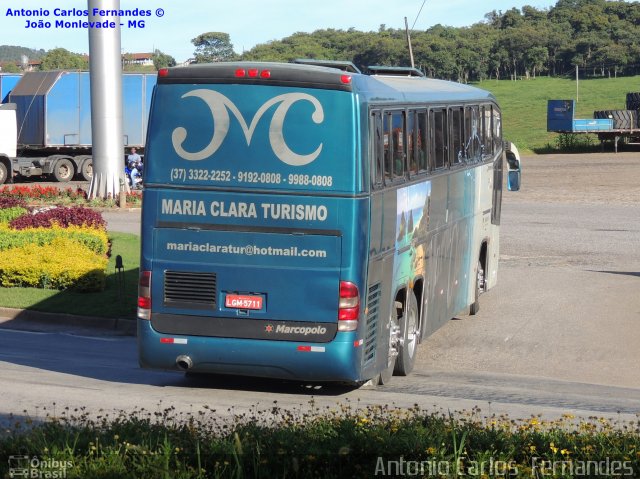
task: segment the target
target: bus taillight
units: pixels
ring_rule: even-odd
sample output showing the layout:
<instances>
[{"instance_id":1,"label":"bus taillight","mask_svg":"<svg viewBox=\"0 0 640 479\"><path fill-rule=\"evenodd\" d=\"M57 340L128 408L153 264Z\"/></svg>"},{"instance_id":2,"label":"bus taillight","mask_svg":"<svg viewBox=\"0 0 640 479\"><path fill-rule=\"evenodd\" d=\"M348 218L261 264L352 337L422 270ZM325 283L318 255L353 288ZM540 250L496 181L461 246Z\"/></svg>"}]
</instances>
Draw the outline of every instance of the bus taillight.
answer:
<instances>
[{"instance_id":1,"label":"bus taillight","mask_svg":"<svg viewBox=\"0 0 640 479\"><path fill-rule=\"evenodd\" d=\"M138 297L138 305L137 314L138 318L149 320L151 315L151 271L142 271L139 278Z\"/></svg>"},{"instance_id":2,"label":"bus taillight","mask_svg":"<svg viewBox=\"0 0 640 479\"><path fill-rule=\"evenodd\" d=\"M338 330L341 331L352 331L356 330L360 311L359 291L356 285L350 282L342 281L340 283L339 291Z\"/></svg>"},{"instance_id":3,"label":"bus taillight","mask_svg":"<svg viewBox=\"0 0 640 479\"><path fill-rule=\"evenodd\" d=\"M259 77L263 79L269 79L271 76L271 70L261 70L253 68L246 70L242 68L237 68L234 73L235 77L240 78L246 78L244 77L253 78L257 78Z\"/></svg>"}]
</instances>

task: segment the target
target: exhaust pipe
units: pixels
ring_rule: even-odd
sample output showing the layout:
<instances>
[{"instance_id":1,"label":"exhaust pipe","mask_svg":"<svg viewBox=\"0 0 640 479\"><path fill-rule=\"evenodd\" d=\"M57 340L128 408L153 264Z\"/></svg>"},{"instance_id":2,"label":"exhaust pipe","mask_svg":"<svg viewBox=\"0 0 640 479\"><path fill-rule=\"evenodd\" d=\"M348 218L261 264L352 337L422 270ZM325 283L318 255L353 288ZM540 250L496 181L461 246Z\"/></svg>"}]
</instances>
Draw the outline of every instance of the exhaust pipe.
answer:
<instances>
[{"instance_id":1,"label":"exhaust pipe","mask_svg":"<svg viewBox=\"0 0 640 479\"><path fill-rule=\"evenodd\" d=\"M176 365L180 370L185 371L186 371L192 368L193 364L192 360L189 356L185 355L181 355L176 358Z\"/></svg>"}]
</instances>

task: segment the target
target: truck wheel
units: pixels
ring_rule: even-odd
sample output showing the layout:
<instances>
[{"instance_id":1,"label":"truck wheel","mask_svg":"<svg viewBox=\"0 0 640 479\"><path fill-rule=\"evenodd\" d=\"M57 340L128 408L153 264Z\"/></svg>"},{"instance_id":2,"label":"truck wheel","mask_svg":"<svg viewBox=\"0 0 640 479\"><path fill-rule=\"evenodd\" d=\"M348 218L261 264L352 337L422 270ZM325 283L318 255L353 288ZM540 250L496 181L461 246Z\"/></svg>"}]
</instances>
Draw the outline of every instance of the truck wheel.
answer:
<instances>
[{"instance_id":1,"label":"truck wheel","mask_svg":"<svg viewBox=\"0 0 640 479\"><path fill-rule=\"evenodd\" d=\"M53 173L55 179L59 182L67 182L71 180L74 175L74 168L72 162L69 160L64 158L57 161L54 168Z\"/></svg>"},{"instance_id":2,"label":"truck wheel","mask_svg":"<svg viewBox=\"0 0 640 479\"><path fill-rule=\"evenodd\" d=\"M87 158L82 162L80 170L80 174L83 180L87 181L91 181L93 176L93 167L92 158Z\"/></svg>"},{"instance_id":3,"label":"truck wheel","mask_svg":"<svg viewBox=\"0 0 640 479\"><path fill-rule=\"evenodd\" d=\"M640 93L638 92L630 92L632 93L627 93L626 100L627 111L628 110L640 110Z\"/></svg>"},{"instance_id":4,"label":"truck wheel","mask_svg":"<svg viewBox=\"0 0 640 479\"><path fill-rule=\"evenodd\" d=\"M613 129L631 129L636 127L637 123L637 114L635 111L625 110L602 110L594 112L594 118L599 119L613 119Z\"/></svg>"},{"instance_id":5,"label":"truck wheel","mask_svg":"<svg viewBox=\"0 0 640 479\"><path fill-rule=\"evenodd\" d=\"M394 375L406 376L413 370L417 354L417 350L419 333L419 314L416 296L411 290L407 295L407 301L403 315L400 319L401 332L403 340L400 345L397 359L394 370Z\"/></svg>"},{"instance_id":6,"label":"truck wheel","mask_svg":"<svg viewBox=\"0 0 640 479\"><path fill-rule=\"evenodd\" d=\"M7 179L8 175L8 171L6 166L4 163L0 162L0 185L5 183Z\"/></svg>"}]
</instances>

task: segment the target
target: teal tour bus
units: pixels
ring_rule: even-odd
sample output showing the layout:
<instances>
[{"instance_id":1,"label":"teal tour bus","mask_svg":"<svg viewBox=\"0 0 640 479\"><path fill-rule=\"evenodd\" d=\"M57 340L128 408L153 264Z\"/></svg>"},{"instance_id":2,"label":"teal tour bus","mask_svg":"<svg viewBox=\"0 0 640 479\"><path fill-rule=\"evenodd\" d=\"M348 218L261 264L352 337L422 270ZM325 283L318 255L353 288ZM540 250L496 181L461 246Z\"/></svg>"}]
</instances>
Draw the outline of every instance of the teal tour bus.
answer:
<instances>
[{"instance_id":1,"label":"teal tour bus","mask_svg":"<svg viewBox=\"0 0 640 479\"><path fill-rule=\"evenodd\" d=\"M468 85L425 78L415 69L371 67L365 75L351 65L338 62L263 63L239 62L197 65L160 70L152 101L147 138L141 233L141 262L138 305L139 364L147 368L360 384L369 380L385 384L394 375L410 374L421 341L461 311L478 312L480 295L497 283L500 219L503 183L517 191L521 178L517 148L503 142L501 112L492 94Z\"/></svg>"}]
</instances>

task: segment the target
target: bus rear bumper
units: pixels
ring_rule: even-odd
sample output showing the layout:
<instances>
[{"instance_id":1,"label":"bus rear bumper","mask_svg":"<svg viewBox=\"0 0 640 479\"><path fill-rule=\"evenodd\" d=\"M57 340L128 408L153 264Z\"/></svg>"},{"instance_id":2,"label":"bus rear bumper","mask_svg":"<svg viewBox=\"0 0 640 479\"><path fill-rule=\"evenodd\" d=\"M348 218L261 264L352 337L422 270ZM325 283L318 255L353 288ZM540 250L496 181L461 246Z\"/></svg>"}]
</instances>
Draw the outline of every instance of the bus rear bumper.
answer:
<instances>
[{"instance_id":1,"label":"bus rear bumper","mask_svg":"<svg viewBox=\"0 0 640 479\"><path fill-rule=\"evenodd\" d=\"M139 362L141 367L151 369L185 371L185 364L189 364L188 371L196 373L209 373L264 377L284 379L330 382L358 382L364 380L360 376L361 353L362 345L356 345L356 332L338 332L334 340L327 343L309 343L294 341L282 341L171 335L160 333L153 329L150 321L138 319L138 342Z\"/></svg>"}]
</instances>

